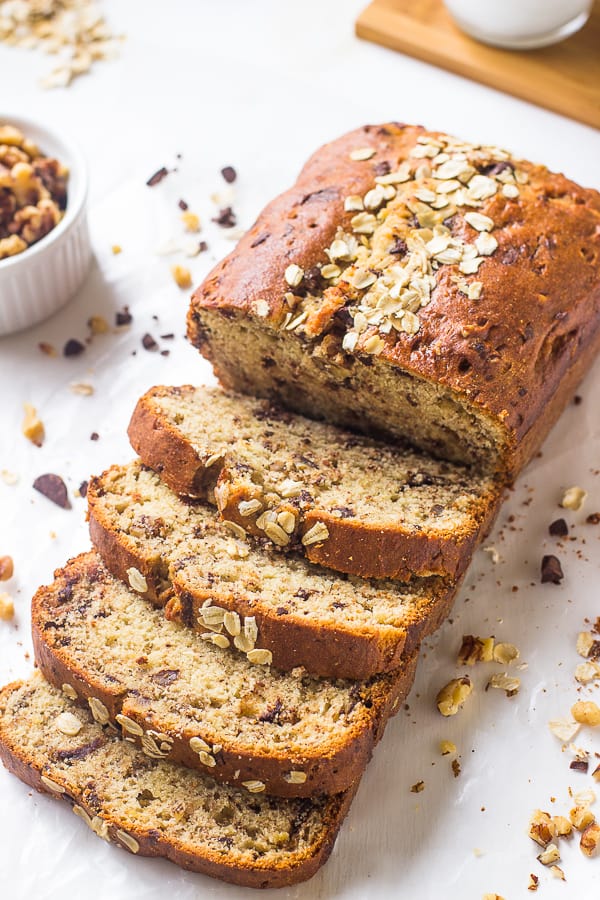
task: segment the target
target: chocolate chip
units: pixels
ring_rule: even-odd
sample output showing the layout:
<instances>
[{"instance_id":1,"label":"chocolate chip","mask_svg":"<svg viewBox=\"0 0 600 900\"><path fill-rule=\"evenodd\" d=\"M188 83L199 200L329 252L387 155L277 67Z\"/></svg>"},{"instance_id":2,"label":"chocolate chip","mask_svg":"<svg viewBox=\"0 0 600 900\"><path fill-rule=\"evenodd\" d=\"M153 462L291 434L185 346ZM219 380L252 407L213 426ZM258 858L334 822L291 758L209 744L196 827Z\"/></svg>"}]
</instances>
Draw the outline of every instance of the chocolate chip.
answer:
<instances>
[{"instance_id":1,"label":"chocolate chip","mask_svg":"<svg viewBox=\"0 0 600 900\"><path fill-rule=\"evenodd\" d=\"M64 346L63 351L63 355L66 357L73 357L78 356L86 350L85 345L76 339L69 339Z\"/></svg>"},{"instance_id":2,"label":"chocolate chip","mask_svg":"<svg viewBox=\"0 0 600 900\"><path fill-rule=\"evenodd\" d=\"M408 248L406 242L398 237L389 249L388 252L389 254L403 256L408 252Z\"/></svg>"},{"instance_id":3,"label":"chocolate chip","mask_svg":"<svg viewBox=\"0 0 600 900\"><path fill-rule=\"evenodd\" d=\"M587 773L589 765L587 760L576 759L576 760L571 761L569 768L571 769L585 773Z\"/></svg>"},{"instance_id":4,"label":"chocolate chip","mask_svg":"<svg viewBox=\"0 0 600 900\"><path fill-rule=\"evenodd\" d=\"M434 504L431 509L431 514L436 517L440 516L444 513L445 509L444 505L438 504Z\"/></svg>"},{"instance_id":5,"label":"chocolate chip","mask_svg":"<svg viewBox=\"0 0 600 900\"><path fill-rule=\"evenodd\" d=\"M596 525L600 524L600 512L590 513L586 518L586 523L592 525Z\"/></svg>"},{"instance_id":6,"label":"chocolate chip","mask_svg":"<svg viewBox=\"0 0 600 900\"><path fill-rule=\"evenodd\" d=\"M206 252L208 249L208 245L206 241L200 241L198 245L199 252Z\"/></svg>"},{"instance_id":7,"label":"chocolate chip","mask_svg":"<svg viewBox=\"0 0 600 900\"><path fill-rule=\"evenodd\" d=\"M549 534L554 537L566 537L569 531L568 526L564 518L559 518L551 523L549 526Z\"/></svg>"},{"instance_id":8,"label":"chocolate chip","mask_svg":"<svg viewBox=\"0 0 600 900\"><path fill-rule=\"evenodd\" d=\"M575 405L579 405L582 403L583 399L580 395L575 395L573 399L574 406Z\"/></svg>"},{"instance_id":9,"label":"chocolate chip","mask_svg":"<svg viewBox=\"0 0 600 900\"><path fill-rule=\"evenodd\" d=\"M154 186L161 182L168 174L168 171L166 167L160 167L146 182L146 186Z\"/></svg>"},{"instance_id":10,"label":"chocolate chip","mask_svg":"<svg viewBox=\"0 0 600 900\"><path fill-rule=\"evenodd\" d=\"M169 349L165 349L160 351L160 355L164 357L166 357L170 355L170 351Z\"/></svg>"},{"instance_id":11,"label":"chocolate chip","mask_svg":"<svg viewBox=\"0 0 600 900\"><path fill-rule=\"evenodd\" d=\"M159 347L157 343L153 337L149 333L145 333L142 339L142 345L147 351L154 352L158 351Z\"/></svg>"},{"instance_id":12,"label":"chocolate chip","mask_svg":"<svg viewBox=\"0 0 600 900\"><path fill-rule=\"evenodd\" d=\"M212 221L225 228L230 228L236 226L236 216L231 207L225 207L219 211L219 215L212 218Z\"/></svg>"},{"instance_id":13,"label":"chocolate chip","mask_svg":"<svg viewBox=\"0 0 600 900\"><path fill-rule=\"evenodd\" d=\"M62 478L55 474L47 473L37 477L33 483L34 488L52 502L64 509L70 509L71 505L68 496L67 488Z\"/></svg>"},{"instance_id":14,"label":"chocolate chip","mask_svg":"<svg viewBox=\"0 0 600 900\"><path fill-rule=\"evenodd\" d=\"M317 293L323 289L325 285L324 279L318 266L314 266L307 271L304 275L302 285L303 288L310 293Z\"/></svg>"},{"instance_id":15,"label":"chocolate chip","mask_svg":"<svg viewBox=\"0 0 600 900\"><path fill-rule=\"evenodd\" d=\"M124 306L122 310L116 312L115 318L115 322L117 326L128 325L132 323L133 317L130 312L128 306Z\"/></svg>"},{"instance_id":16,"label":"chocolate chip","mask_svg":"<svg viewBox=\"0 0 600 900\"><path fill-rule=\"evenodd\" d=\"M250 244L251 248L254 248L265 242L271 236L269 232L263 232L257 236Z\"/></svg>"},{"instance_id":17,"label":"chocolate chip","mask_svg":"<svg viewBox=\"0 0 600 900\"><path fill-rule=\"evenodd\" d=\"M151 676L151 681L164 687L168 686L177 680L180 676L180 670L172 669L164 669L157 672Z\"/></svg>"},{"instance_id":18,"label":"chocolate chip","mask_svg":"<svg viewBox=\"0 0 600 900\"><path fill-rule=\"evenodd\" d=\"M231 166L225 166L221 171L222 176L228 184L235 182L237 175L236 170Z\"/></svg>"},{"instance_id":19,"label":"chocolate chip","mask_svg":"<svg viewBox=\"0 0 600 900\"><path fill-rule=\"evenodd\" d=\"M187 211L189 207L187 203L182 199L181 198L178 202L179 209L183 211Z\"/></svg>"},{"instance_id":20,"label":"chocolate chip","mask_svg":"<svg viewBox=\"0 0 600 900\"><path fill-rule=\"evenodd\" d=\"M174 333L168 333L166 334L160 335L161 340L171 340L175 337Z\"/></svg>"},{"instance_id":21,"label":"chocolate chip","mask_svg":"<svg viewBox=\"0 0 600 900\"><path fill-rule=\"evenodd\" d=\"M89 481L86 480L82 481L79 487L79 492L81 497L84 498L87 496L88 486L88 482Z\"/></svg>"},{"instance_id":22,"label":"chocolate chip","mask_svg":"<svg viewBox=\"0 0 600 900\"><path fill-rule=\"evenodd\" d=\"M391 170L391 165L387 160L383 160L376 163L373 167L373 169L375 176L383 176L389 174Z\"/></svg>"},{"instance_id":23,"label":"chocolate chip","mask_svg":"<svg viewBox=\"0 0 600 900\"><path fill-rule=\"evenodd\" d=\"M541 567L541 583L547 583L560 584L564 576L560 561L555 555L545 555L542 560Z\"/></svg>"},{"instance_id":24,"label":"chocolate chip","mask_svg":"<svg viewBox=\"0 0 600 900\"><path fill-rule=\"evenodd\" d=\"M99 440L99 434L96 432L92 432L90 436L90 440L95 442Z\"/></svg>"}]
</instances>

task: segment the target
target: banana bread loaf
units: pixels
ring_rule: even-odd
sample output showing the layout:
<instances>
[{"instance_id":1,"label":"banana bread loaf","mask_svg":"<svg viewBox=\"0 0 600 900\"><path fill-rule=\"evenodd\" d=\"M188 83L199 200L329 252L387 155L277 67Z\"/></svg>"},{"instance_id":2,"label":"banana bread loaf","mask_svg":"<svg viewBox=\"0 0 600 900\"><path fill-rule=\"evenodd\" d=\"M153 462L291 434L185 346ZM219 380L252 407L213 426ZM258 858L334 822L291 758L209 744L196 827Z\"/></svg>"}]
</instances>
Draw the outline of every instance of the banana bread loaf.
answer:
<instances>
[{"instance_id":1,"label":"banana bread loaf","mask_svg":"<svg viewBox=\"0 0 600 900\"><path fill-rule=\"evenodd\" d=\"M499 505L500 486L494 479L477 475L463 466L440 461L421 453L403 450L283 411L266 401L227 393L213 387L154 387L139 400L129 427L130 442L145 464L153 468L175 493L216 502L222 518L283 548L303 552L313 562L356 576L409 580L413 575L459 575L468 562L480 535L488 530Z\"/></svg>"},{"instance_id":2,"label":"banana bread loaf","mask_svg":"<svg viewBox=\"0 0 600 900\"><path fill-rule=\"evenodd\" d=\"M600 195L530 162L516 160L501 148L466 143L437 132L395 123L361 128L320 149L307 163L295 185L267 207L234 251L212 271L193 297L188 317L188 336L210 361L225 387L272 398L304 414L395 439L404 439L442 458L492 466L512 477L534 454L593 359L600 341Z\"/></svg>"},{"instance_id":3,"label":"banana bread loaf","mask_svg":"<svg viewBox=\"0 0 600 900\"><path fill-rule=\"evenodd\" d=\"M244 533L237 524L219 522L212 508L178 498L153 471L136 462L123 466L114 466L99 477L91 478L87 493L91 536L108 569L143 596L160 604L167 602L167 615L206 635L211 620L205 609L208 603L220 607L219 640L253 657L256 650L266 653L276 667L286 670L303 665L311 674L333 677L363 678L398 667L403 653L411 653L424 635L432 633L448 614L458 583L437 577L414 579L406 584L385 580L367 580L340 575L308 563L302 555L283 555L267 541L264 546L242 538ZM246 617L253 621L253 638L237 632ZM227 628L221 623L228 612Z\"/></svg>"},{"instance_id":4,"label":"banana bread loaf","mask_svg":"<svg viewBox=\"0 0 600 900\"><path fill-rule=\"evenodd\" d=\"M356 787L338 796L280 800L218 783L209 777L164 760L150 758L131 743L120 739L114 729L102 726L64 694L36 675L30 681L10 684L0 691L0 758L6 767L26 784L70 804L74 812L101 838L137 855L166 858L184 868L240 885L257 888L280 887L309 879L328 858Z\"/></svg>"},{"instance_id":5,"label":"banana bread loaf","mask_svg":"<svg viewBox=\"0 0 600 900\"><path fill-rule=\"evenodd\" d=\"M396 671L362 682L314 679L301 670L285 674L220 649L219 639L228 641L215 622L206 641L190 630L171 621L109 574L94 552L77 557L57 573L54 584L39 589L32 602L32 630L36 660L47 680L59 688L67 684L89 707L100 725L112 720L152 758L165 758L208 773L217 780L241 785L253 793L265 792L281 796L309 796L346 790L360 777L392 713L396 711L412 686L417 652L406 658Z\"/></svg>"}]
</instances>

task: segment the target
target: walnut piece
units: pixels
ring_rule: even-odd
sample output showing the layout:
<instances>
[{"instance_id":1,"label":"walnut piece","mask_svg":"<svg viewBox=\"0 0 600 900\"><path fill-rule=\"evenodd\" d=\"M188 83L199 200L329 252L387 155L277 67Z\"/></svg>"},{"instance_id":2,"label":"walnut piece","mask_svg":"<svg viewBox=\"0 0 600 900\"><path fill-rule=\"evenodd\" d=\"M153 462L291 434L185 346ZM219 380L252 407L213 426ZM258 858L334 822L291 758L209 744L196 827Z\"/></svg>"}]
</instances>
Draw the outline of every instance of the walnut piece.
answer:
<instances>
[{"instance_id":1,"label":"walnut piece","mask_svg":"<svg viewBox=\"0 0 600 900\"><path fill-rule=\"evenodd\" d=\"M463 677L452 680L439 691L436 698L436 701L439 712L444 716L451 716L457 714L459 710L473 690L472 682L468 676Z\"/></svg>"},{"instance_id":2,"label":"walnut piece","mask_svg":"<svg viewBox=\"0 0 600 900\"><path fill-rule=\"evenodd\" d=\"M6 556L0 557L0 581L6 581L10 579L13 575L14 571L14 565L12 557Z\"/></svg>"},{"instance_id":3,"label":"walnut piece","mask_svg":"<svg viewBox=\"0 0 600 900\"><path fill-rule=\"evenodd\" d=\"M0 593L0 620L9 621L14 617L14 603L11 597L8 593Z\"/></svg>"},{"instance_id":4,"label":"walnut piece","mask_svg":"<svg viewBox=\"0 0 600 900\"><path fill-rule=\"evenodd\" d=\"M577 701L570 710L576 722L594 727L600 725L600 708L594 701Z\"/></svg>"},{"instance_id":5,"label":"walnut piece","mask_svg":"<svg viewBox=\"0 0 600 900\"><path fill-rule=\"evenodd\" d=\"M585 855L589 857L595 856L600 846L600 825L594 822L586 827L583 832L580 839L580 848Z\"/></svg>"},{"instance_id":6,"label":"walnut piece","mask_svg":"<svg viewBox=\"0 0 600 900\"><path fill-rule=\"evenodd\" d=\"M25 416L22 425L22 432L25 437L38 447L42 446L45 436L44 426L42 422L38 417L36 409L29 403L24 403Z\"/></svg>"}]
</instances>

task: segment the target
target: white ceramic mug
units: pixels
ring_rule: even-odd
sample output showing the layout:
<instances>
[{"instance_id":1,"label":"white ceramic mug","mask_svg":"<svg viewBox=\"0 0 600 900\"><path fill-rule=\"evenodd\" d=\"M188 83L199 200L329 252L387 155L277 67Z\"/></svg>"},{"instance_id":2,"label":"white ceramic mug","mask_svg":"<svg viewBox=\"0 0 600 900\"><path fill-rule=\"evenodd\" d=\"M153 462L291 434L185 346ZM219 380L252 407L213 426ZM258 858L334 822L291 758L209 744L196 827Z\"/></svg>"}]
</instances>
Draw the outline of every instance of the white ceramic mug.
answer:
<instances>
[{"instance_id":1,"label":"white ceramic mug","mask_svg":"<svg viewBox=\"0 0 600 900\"><path fill-rule=\"evenodd\" d=\"M461 29L479 41L497 46L513 49L526 49L546 46L564 39L579 30L588 19L594 0L444 0L445 5L456 23Z\"/></svg>"}]
</instances>

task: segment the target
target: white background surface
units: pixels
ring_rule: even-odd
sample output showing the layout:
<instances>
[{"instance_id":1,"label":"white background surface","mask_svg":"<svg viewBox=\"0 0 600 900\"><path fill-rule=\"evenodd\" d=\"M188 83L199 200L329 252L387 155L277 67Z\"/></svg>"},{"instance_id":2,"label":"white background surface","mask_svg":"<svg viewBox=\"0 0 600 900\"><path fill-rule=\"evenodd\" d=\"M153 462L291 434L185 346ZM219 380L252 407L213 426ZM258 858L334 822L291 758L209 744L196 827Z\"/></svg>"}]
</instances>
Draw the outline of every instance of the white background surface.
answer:
<instances>
[{"instance_id":1,"label":"white background surface","mask_svg":"<svg viewBox=\"0 0 600 900\"><path fill-rule=\"evenodd\" d=\"M209 220L215 209L209 194L225 187L218 170L231 163L238 171L234 204L242 226L249 226L263 204L292 181L304 159L322 142L361 124L392 119L426 124L471 139L498 143L569 174L584 184L599 187L600 134L590 129L354 38L352 22L363 4L357 0L311 0L289 5L272 0L159 4L132 0L106 4L113 29L128 35L119 60L102 64L66 91L42 92L36 80L51 67L51 59L0 46L1 102L75 135L87 155L93 177L89 212L97 261L80 295L54 319L16 337L0 339L0 466L20 474L17 486L0 485L0 553L15 557L15 577L6 587L14 594L18 613L14 624L0 623L0 682L24 675L30 670L28 605L32 593L68 556L88 547L83 500L72 497L72 511L60 510L30 488L33 479L42 472L59 472L73 492L89 474L131 456L124 430L138 395L154 383L207 382L210 369L182 339L187 298L171 281L168 259L153 252L167 238L182 234L177 201L181 196L201 215L210 252L190 261L195 283L232 245ZM278 894L287 898L478 900L488 891L510 900L527 897L528 872L540 875L540 898L596 898L600 893L600 860L583 859L575 841L562 843L566 884L554 880L535 860L538 849L525 834L528 816L538 806L563 815L569 808L568 788L591 787L592 778L569 770L571 756L547 730L547 720L566 714L578 695L573 677L576 633L600 613L598 590L600 526L584 525L585 515L600 509L598 392L599 364L581 388L583 404L568 409L538 459L517 482L491 539L503 558L496 567L481 550L475 558L451 621L426 648L408 711L391 723L368 771L329 864L309 883ZM98 840L59 803L35 795L0 770L0 896L12 900L65 898L241 898L255 894L180 871L168 863L134 858ZM461 715L442 720L433 703L438 688L459 672L454 659L463 633L490 634L517 644L526 663L520 695L509 700L500 691L484 691L492 664L470 671L477 689ZM97 313L109 319L127 302L135 318L130 332L100 337L77 359L48 359L36 349L40 339L61 347L69 337L85 338L87 317ZM23 401L35 404L46 426L44 448L33 447L20 434ZM539 563L543 552L558 552L567 576L561 586L539 585ZM579 483L590 493L585 508L576 514L557 508L563 487ZM142 350L140 337L176 332L169 359ZM438 750L439 739L453 739L461 753L462 774L456 780ZM548 523L564 513L575 539L560 548L547 534ZM151 190L144 182L160 165L173 166L176 153L183 153L178 172ZM91 398L73 395L69 383L89 380L97 389ZM600 740L588 729L575 738L578 745L600 752ZM409 787L423 778L426 790L416 796ZM119 257L109 251L116 242L124 248Z\"/></svg>"}]
</instances>

